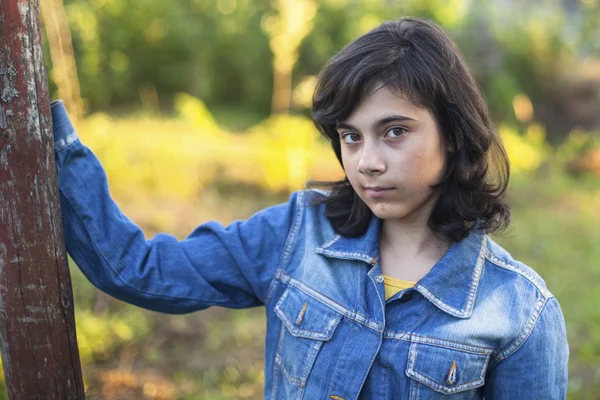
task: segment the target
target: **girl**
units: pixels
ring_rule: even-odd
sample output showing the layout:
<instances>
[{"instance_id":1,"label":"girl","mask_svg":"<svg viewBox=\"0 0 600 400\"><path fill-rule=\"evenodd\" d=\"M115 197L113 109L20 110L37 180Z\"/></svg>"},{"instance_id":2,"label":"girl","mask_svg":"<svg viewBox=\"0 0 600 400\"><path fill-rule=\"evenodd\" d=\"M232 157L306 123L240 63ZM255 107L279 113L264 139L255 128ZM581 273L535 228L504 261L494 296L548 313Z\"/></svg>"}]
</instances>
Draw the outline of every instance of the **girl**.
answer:
<instances>
[{"instance_id":1,"label":"girl","mask_svg":"<svg viewBox=\"0 0 600 400\"><path fill-rule=\"evenodd\" d=\"M559 304L536 271L514 259L487 235L508 225L511 213L503 200L509 173L506 154L491 124L483 98L453 42L437 25L421 19L405 18L382 24L350 44L330 61L319 76L312 107L315 124L329 140L346 173L343 181L330 184L330 191L308 190L294 193L287 203L264 209L248 219L223 227L213 221L200 225L183 241L164 233L147 240L139 227L122 213L110 196L105 173L96 156L77 138L61 100L52 103L56 160L67 251L94 285L116 298L152 310L169 313L188 313L215 305L236 308L265 305L267 317L264 396L268 399L562 399L566 398L568 349L564 320Z\"/></svg>"}]
</instances>

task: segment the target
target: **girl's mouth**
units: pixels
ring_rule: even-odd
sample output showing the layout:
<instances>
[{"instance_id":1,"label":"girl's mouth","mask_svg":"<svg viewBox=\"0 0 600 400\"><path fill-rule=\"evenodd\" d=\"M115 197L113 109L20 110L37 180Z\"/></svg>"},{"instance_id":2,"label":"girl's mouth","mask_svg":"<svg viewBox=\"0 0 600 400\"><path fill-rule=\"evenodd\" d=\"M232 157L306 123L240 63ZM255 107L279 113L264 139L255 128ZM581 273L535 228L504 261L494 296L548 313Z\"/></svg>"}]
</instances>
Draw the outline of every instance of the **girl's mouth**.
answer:
<instances>
[{"instance_id":1,"label":"girl's mouth","mask_svg":"<svg viewBox=\"0 0 600 400\"><path fill-rule=\"evenodd\" d=\"M380 198L384 197L388 195L396 189L391 187L386 187L375 186L371 187L366 187L365 189L368 196L372 198Z\"/></svg>"}]
</instances>

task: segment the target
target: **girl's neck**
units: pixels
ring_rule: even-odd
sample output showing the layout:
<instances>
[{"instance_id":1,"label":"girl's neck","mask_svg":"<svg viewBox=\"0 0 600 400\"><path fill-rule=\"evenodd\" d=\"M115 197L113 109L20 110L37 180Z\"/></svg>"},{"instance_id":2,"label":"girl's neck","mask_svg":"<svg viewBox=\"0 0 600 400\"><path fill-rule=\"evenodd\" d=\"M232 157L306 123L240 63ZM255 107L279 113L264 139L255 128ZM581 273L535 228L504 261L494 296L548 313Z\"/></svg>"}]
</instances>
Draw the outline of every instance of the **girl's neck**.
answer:
<instances>
[{"instance_id":1,"label":"girl's neck","mask_svg":"<svg viewBox=\"0 0 600 400\"><path fill-rule=\"evenodd\" d=\"M447 251L451 244L448 240L436 234L428 227L426 221L421 223L392 220L383 220L380 235L381 269L384 274L407 280L418 280L428 273L433 266L438 262Z\"/></svg>"},{"instance_id":2,"label":"girl's neck","mask_svg":"<svg viewBox=\"0 0 600 400\"><path fill-rule=\"evenodd\" d=\"M450 244L445 238L441 237L432 231L426 223L415 223L393 220L383 220L380 237L380 246L393 250L393 253L399 253L416 256L433 251L437 253L441 251L445 252L448 248Z\"/></svg>"}]
</instances>

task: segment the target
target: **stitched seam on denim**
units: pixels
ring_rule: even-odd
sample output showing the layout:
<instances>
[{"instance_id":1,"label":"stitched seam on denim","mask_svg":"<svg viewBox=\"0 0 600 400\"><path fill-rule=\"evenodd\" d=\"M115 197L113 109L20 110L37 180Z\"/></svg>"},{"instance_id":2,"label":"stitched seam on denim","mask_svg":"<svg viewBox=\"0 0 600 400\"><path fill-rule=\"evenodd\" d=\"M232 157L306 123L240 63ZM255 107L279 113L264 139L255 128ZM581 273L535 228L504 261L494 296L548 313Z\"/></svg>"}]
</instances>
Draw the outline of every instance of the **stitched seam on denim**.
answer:
<instances>
[{"instance_id":1,"label":"stitched seam on denim","mask_svg":"<svg viewBox=\"0 0 600 400\"><path fill-rule=\"evenodd\" d=\"M413 377L409 374L409 369L412 368L411 366L414 362L413 358L417 356L416 355L412 350L411 352L413 344L412 343L409 347L407 366L405 370L405 374L409 379L411 383L410 388L410 400L417 399L418 399L418 386L419 384L417 380L411 378Z\"/></svg>"},{"instance_id":2,"label":"stitched seam on denim","mask_svg":"<svg viewBox=\"0 0 600 400\"><path fill-rule=\"evenodd\" d=\"M328 241L324 244L323 244L315 249L318 251L322 251L336 242L341 238L341 235L337 234L336 234Z\"/></svg>"},{"instance_id":3,"label":"stitched seam on denim","mask_svg":"<svg viewBox=\"0 0 600 400\"><path fill-rule=\"evenodd\" d=\"M331 257L336 258L351 260L360 260L365 262L370 263L372 259L368 254L359 252L349 252L335 251L324 249L316 248L316 253Z\"/></svg>"},{"instance_id":4,"label":"stitched seam on denim","mask_svg":"<svg viewBox=\"0 0 600 400\"><path fill-rule=\"evenodd\" d=\"M422 316L420 320L419 320L415 323L409 328L413 331L423 324L436 309L434 307L430 307L430 310ZM387 335L391 333L393 334L393 332L384 330L383 335L393 339L406 340L406 337L410 335L410 333L406 332L400 332L400 333L396 338L392 335Z\"/></svg>"},{"instance_id":5,"label":"stitched seam on denim","mask_svg":"<svg viewBox=\"0 0 600 400\"><path fill-rule=\"evenodd\" d=\"M280 281L276 277L278 276L277 272L281 270L277 268L275 275L270 284L267 293L267 295L263 302L265 306L269 303L274 292Z\"/></svg>"},{"instance_id":6,"label":"stitched seam on denim","mask_svg":"<svg viewBox=\"0 0 600 400\"><path fill-rule=\"evenodd\" d=\"M360 293L360 284L362 273L363 271L359 268L357 269L356 270L356 279L355 277L356 286L355 301L354 312L358 313L359 307L359 299L361 298Z\"/></svg>"},{"instance_id":7,"label":"stitched seam on denim","mask_svg":"<svg viewBox=\"0 0 600 400\"><path fill-rule=\"evenodd\" d=\"M381 297L379 290L376 290L378 296L378 297L381 307L383 319L383 327L385 330L385 299ZM371 269L367 274L375 286L376 289L378 285L375 281L375 280L372 276L371 272L375 270ZM380 276L382 275L377 275Z\"/></svg>"},{"instance_id":8,"label":"stitched seam on denim","mask_svg":"<svg viewBox=\"0 0 600 400\"><path fill-rule=\"evenodd\" d=\"M408 356L407 369L406 367L405 373L408 377L412 377L411 373L415 364L418 351L418 347L415 343L411 343L409 347L409 352Z\"/></svg>"},{"instance_id":9,"label":"stitched seam on denim","mask_svg":"<svg viewBox=\"0 0 600 400\"><path fill-rule=\"evenodd\" d=\"M69 134L64 137L66 138L64 138L54 142L54 145L55 153L61 152L63 150L78 142L81 143L79 140L78 136L74 130Z\"/></svg>"},{"instance_id":10,"label":"stitched seam on denim","mask_svg":"<svg viewBox=\"0 0 600 400\"><path fill-rule=\"evenodd\" d=\"M463 309L459 310L445 303L426 288L418 283L415 285L415 289L426 295L434 304L444 311L454 316L461 318L468 318L472 313L474 301L485 259L486 251L486 237L483 235L481 245L475 269L474 270L469 288L467 300Z\"/></svg>"},{"instance_id":11,"label":"stitched seam on denim","mask_svg":"<svg viewBox=\"0 0 600 400\"><path fill-rule=\"evenodd\" d=\"M296 386L302 387L306 384L306 380L305 380L301 378L297 378L290 375L289 374L285 369L283 365L283 363L279 354L275 354L275 362L280 368L280 369L284 375L289 381L292 384Z\"/></svg>"},{"instance_id":12,"label":"stitched seam on denim","mask_svg":"<svg viewBox=\"0 0 600 400\"><path fill-rule=\"evenodd\" d=\"M294 327L294 324L280 307L276 307L275 312L282 320L285 324L287 328L294 337L298 337L310 339L315 340L326 341L330 340L330 334L332 334L342 318L342 315L335 311L334 311L337 315L335 319L334 319L329 322L325 332L306 329L298 329ZM310 334L303 335L302 332L307 332ZM311 337L310 333L318 334Z\"/></svg>"},{"instance_id":13,"label":"stitched seam on denim","mask_svg":"<svg viewBox=\"0 0 600 400\"><path fill-rule=\"evenodd\" d=\"M553 297L552 293L548 289L543 287L536 279L525 271L514 265L505 262L499 259L489 252L486 257L491 263L499 267L512 271L521 275L528 279L541 293L545 297Z\"/></svg>"},{"instance_id":14,"label":"stitched seam on denim","mask_svg":"<svg viewBox=\"0 0 600 400\"><path fill-rule=\"evenodd\" d=\"M381 333L383 327L379 324L365 316L359 313L351 311L313 289L290 277L289 284L296 287L303 292L345 316L362 324L376 331Z\"/></svg>"},{"instance_id":15,"label":"stitched seam on denim","mask_svg":"<svg viewBox=\"0 0 600 400\"><path fill-rule=\"evenodd\" d=\"M487 236L483 235L478 258L477 262L471 283L469 290L468 299L465 309L470 313L472 313L473 306L481 275L487 251L486 241L486 237Z\"/></svg>"},{"instance_id":16,"label":"stitched seam on denim","mask_svg":"<svg viewBox=\"0 0 600 400\"><path fill-rule=\"evenodd\" d=\"M286 370L281 360L281 356L283 347L283 343L284 337L287 331L287 329L282 322L280 329L277 348L275 354L275 362L280 368L280 369L285 376L288 381L293 384L297 386L303 386L306 381L301 378L292 377Z\"/></svg>"},{"instance_id":17,"label":"stitched seam on denim","mask_svg":"<svg viewBox=\"0 0 600 400\"><path fill-rule=\"evenodd\" d=\"M418 393L417 386L419 385L418 381L417 381L413 379L409 379L410 383L410 396L409 400L418 400Z\"/></svg>"},{"instance_id":18,"label":"stitched seam on denim","mask_svg":"<svg viewBox=\"0 0 600 400\"><path fill-rule=\"evenodd\" d=\"M435 346L449 349L454 350L462 351L475 354L484 355L491 355L497 349L484 347L469 345L444 339L439 339L412 333L413 334L406 334L411 336L407 339L403 338L399 338L402 340L409 341L412 343L417 343Z\"/></svg>"},{"instance_id":19,"label":"stitched seam on denim","mask_svg":"<svg viewBox=\"0 0 600 400\"><path fill-rule=\"evenodd\" d=\"M464 391L475 388L479 386L484 383L481 377L478 379L473 381L467 382L455 387L449 388L438 382L416 371L411 371L411 377L420 379L419 382L438 392L446 394L452 394L458 392Z\"/></svg>"},{"instance_id":20,"label":"stitched seam on denim","mask_svg":"<svg viewBox=\"0 0 600 400\"><path fill-rule=\"evenodd\" d=\"M279 366L279 364L277 362L277 357L281 350L281 344L283 332L284 327L281 325L279 332L277 343L277 347L275 350L274 358L273 363L273 367L274 381L272 391L273 400L277 389L278 381L278 376L281 372L282 374L283 367ZM278 373L277 369L278 365L279 367L279 371L282 371Z\"/></svg>"},{"instance_id":21,"label":"stitched seam on denim","mask_svg":"<svg viewBox=\"0 0 600 400\"><path fill-rule=\"evenodd\" d=\"M279 331L277 346L275 353L274 361L276 362L278 358L280 358L282 353L283 345L283 340L285 333L286 329L282 321ZM282 372L284 369L283 365L280 365Z\"/></svg>"},{"instance_id":22,"label":"stitched seam on denim","mask_svg":"<svg viewBox=\"0 0 600 400\"><path fill-rule=\"evenodd\" d=\"M362 378L360 387L362 388L367 377L372 368L372 366L378 354L381 347L382 341L380 336L379 338L380 340L378 348L376 352L374 352L373 357L372 355L371 361ZM360 392L356 396L355 400L357 399Z\"/></svg>"},{"instance_id":23,"label":"stitched seam on denim","mask_svg":"<svg viewBox=\"0 0 600 400\"><path fill-rule=\"evenodd\" d=\"M414 287L427 297L437 306L444 311L454 316L461 318L467 318L468 316L464 311L460 311L448 305L435 296L434 294L424 287L418 284Z\"/></svg>"},{"instance_id":24,"label":"stitched seam on denim","mask_svg":"<svg viewBox=\"0 0 600 400\"><path fill-rule=\"evenodd\" d=\"M288 262L291 255L293 246L295 245L298 234L302 220L303 215L305 206L303 205L304 193L303 191L298 192L298 197L296 201L296 211L294 221L284 245L284 249L281 256L279 264L280 268L285 268Z\"/></svg>"},{"instance_id":25,"label":"stitched seam on denim","mask_svg":"<svg viewBox=\"0 0 600 400\"><path fill-rule=\"evenodd\" d=\"M305 359L304 367L302 371L302 376L307 378L300 378L305 382L306 382L312 370L318 354L324 342L322 341L312 341L314 342L310 347L310 349L306 358Z\"/></svg>"},{"instance_id":26,"label":"stitched seam on denim","mask_svg":"<svg viewBox=\"0 0 600 400\"><path fill-rule=\"evenodd\" d=\"M361 314L357 312L351 311L334 301L288 275L282 271L278 271L276 276L280 280L297 288L318 301L326 305L345 316L370 328L379 333L383 333L383 326Z\"/></svg>"},{"instance_id":27,"label":"stitched seam on denim","mask_svg":"<svg viewBox=\"0 0 600 400\"><path fill-rule=\"evenodd\" d=\"M317 303L331 310L335 315L335 317L329 321L325 331L318 331L306 329L298 329L282 308L282 305L289 294L289 286L274 307L274 311L285 324L287 328L294 337L301 337L316 340L330 340L331 337L342 319L342 315L319 301ZM302 335L303 332L307 332L308 334ZM310 333L315 333L315 336L310 335Z\"/></svg>"},{"instance_id":28,"label":"stitched seam on denim","mask_svg":"<svg viewBox=\"0 0 600 400\"><path fill-rule=\"evenodd\" d=\"M420 382L434 390L440 392L447 394L450 394L474 388L483 383L484 375L488 365L489 357L486 357L485 362L481 370L479 378L476 380L469 381L455 387L449 388L442 383L438 382L431 378L422 374L414 369L418 352L418 347L417 343L412 343L409 349L409 363L406 373L409 377L420 378ZM410 353L414 353L414 357L410 357Z\"/></svg>"},{"instance_id":29,"label":"stitched seam on denim","mask_svg":"<svg viewBox=\"0 0 600 400\"><path fill-rule=\"evenodd\" d=\"M304 209L304 205L300 202L303 202L304 192L298 192L298 197L296 201L296 207L294 220L286 239L279 263L279 267L267 290L267 295L263 302L266 305L270 299L273 291L273 286L275 286L275 277L277 277L277 272L284 268L288 261L295 243L299 228L300 227Z\"/></svg>"},{"instance_id":30,"label":"stitched seam on denim","mask_svg":"<svg viewBox=\"0 0 600 400\"><path fill-rule=\"evenodd\" d=\"M277 388L278 380L278 376L277 365L275 361L275 359L276 355L275 355L272 367L273 381L273 386L272 384L270 399L275 399L275 395Z\"/></svg>"},{"instance_id":31,"label":"stitched seam on denim","mask_svg":"<svg viewBox=\"0 0 600 400\"><path fill-rule=\"evenodd\" d=\"M105 257L98 247L94 237L88 229L87 225L83 223L82 219L75 208L71 203L69 198L65 195L64 191L60 190L66 201L72 208L75 215L81 222L84 230L89 237L92 244L96 251L104 262L116 275L119 280L126 286L138 293L158 298L167 299L189 300L203 305L208 305L231 304L228 300L218 301L206 301L185 297L178 297L152 293L150 292L139 290L123 279L120 274Z\"/></svg>"},{"instance_id":32,"label":"stitched seam on denim","mask_svg":"<svg viewBox=\"0 0 600 400\"><path fill-rule=\"evenodd\" d=\"M394 343L387 356L384 362L384 367L386 368L383 368L384 374L385 394L385 398L386 400L390 397L388 395L389 393L389 381L388 372L390 364L390 359L392 355L396 350L401 341L399 340Z\"/></svg>"},{"instance_id":33,"label":"stitched seam on denim","mask_svg":"<svg viewBox=\"0 0 600 400\"><path fill-rule=\"evenodd\" d=\"M409 341L409 338L406 337L411 335L409 332L395 332L387 330L384 330L383 335L386 339L405 340Z\"/></svg>"},{"instance_id":34,"label":"stitched seam on denim","mask_svg":"<svg viewBox=\"0 0 600 400\"><path fill-rule=\"evenodd\" d=\"M336 395L332 393L333 386L336 381L336 378L340 362L344 355L348 344L351 340L352 337L353 339L353 333L356 328L353 324L349 324L350 326L350 331L344 343L340 352L340 356L337 361L332 380L328 391L329 395L329 396L334 395Z\"/></svg>"},{"instance_id":35,"label":"stitched seam on denim","mask_svg":"<svg viewBox=\"0 0 600 400\"><path fill-rule=\"evenodd\" d=\"M504 349L502 349L496 354L495 358L495 362L494 366L500 362L516 352L526 341L528 339L536 324L542 311L550 298L540 297L536 306L522 333L510 344Z\"/></svg>"}]
</instances>

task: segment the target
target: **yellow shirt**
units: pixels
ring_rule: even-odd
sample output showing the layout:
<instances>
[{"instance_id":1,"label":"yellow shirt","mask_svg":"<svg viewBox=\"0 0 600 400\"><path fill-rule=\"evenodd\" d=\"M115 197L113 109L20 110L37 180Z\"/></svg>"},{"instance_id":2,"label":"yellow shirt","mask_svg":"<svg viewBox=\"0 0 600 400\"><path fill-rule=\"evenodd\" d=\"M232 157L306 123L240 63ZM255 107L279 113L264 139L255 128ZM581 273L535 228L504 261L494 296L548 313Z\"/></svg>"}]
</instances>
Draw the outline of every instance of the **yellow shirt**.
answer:
<instances>
[{"instance_id":1,"label":"yellow shirt","mask_svg":"<svg viewBox=\"0 0 600 400\"><path fill-rule=\"evenodd\" d=\"M395 294L402 290L413 286L417 282L413 281L408 281L402 280L383 274L384 279L385 295L386 300L393 296Z\"/></svg>"}]
</instances>

